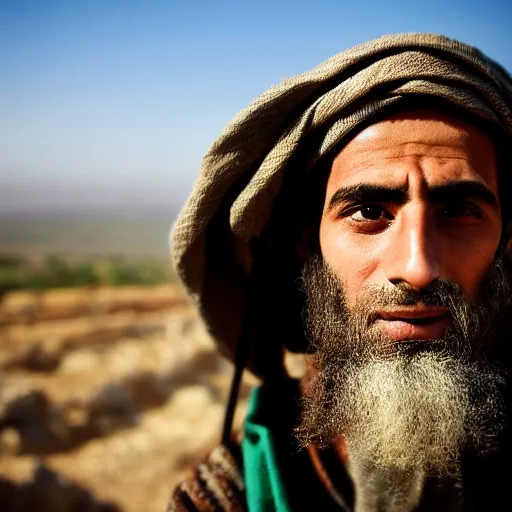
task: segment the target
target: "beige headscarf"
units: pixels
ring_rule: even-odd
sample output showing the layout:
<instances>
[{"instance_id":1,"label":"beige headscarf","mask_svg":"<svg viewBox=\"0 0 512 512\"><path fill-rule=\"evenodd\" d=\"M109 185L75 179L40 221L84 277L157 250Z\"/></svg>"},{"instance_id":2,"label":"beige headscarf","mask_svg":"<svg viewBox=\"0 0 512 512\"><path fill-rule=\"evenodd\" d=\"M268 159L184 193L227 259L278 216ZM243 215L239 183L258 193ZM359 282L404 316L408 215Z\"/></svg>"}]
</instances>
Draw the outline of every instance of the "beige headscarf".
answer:
<instances>
[{"instance_id":1,"label":"beige headscarf","mask_svg":"<svg viewBox=\"0 0 512 512\"><path fill-rule=\"evenodd\" d=\"M251 241L259 238L269 223L272 207L280 192L285 174L303 175L292 160L299 150L307 157L300 166L302 171L312 168L320 158L349 137L356 129L390 108L413 98L431 98L492 124L512 142L512 79L503 68L474 48L443 36L428 34L399 34L384 37L359 45L336 55L310 71L285 80L258 97L235 117L206 153L195 186L174 227L171 237L173 262L194 303L198 308L207 327L225 354L232 359L241 329L248 291L247 267L251 264ZM249 366L256 374L267 375L276 370L282 346L288 344L281 329L278 339L256 328L258 334ZM272 285L258 294L258 302L265 302L265 296L273 294Z\"/></svg>"}]
</instances>

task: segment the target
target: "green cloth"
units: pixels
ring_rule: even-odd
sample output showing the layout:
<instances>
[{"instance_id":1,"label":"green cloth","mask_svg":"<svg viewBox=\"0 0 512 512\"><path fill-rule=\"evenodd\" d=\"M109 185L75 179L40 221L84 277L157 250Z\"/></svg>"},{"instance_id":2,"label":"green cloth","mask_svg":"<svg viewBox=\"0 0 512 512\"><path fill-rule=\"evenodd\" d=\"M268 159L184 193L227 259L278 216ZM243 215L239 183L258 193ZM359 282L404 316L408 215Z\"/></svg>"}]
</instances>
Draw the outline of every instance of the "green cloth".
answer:
<instances>
[{"instance_id":1,"label":"green cloth","mask_svg":"<svg viewBox=\"0 0 512 512\"><path fill-rule=\"evenodd\" d=\"M352 510L340 504L325 488L311 462L307 450L301 449L293 433L300 414L300 389L298 380L283 378L271 382L267 382L252 391L244 426L244 437L241 444L243 464L246 504L248 512L289 512L303 510L318 510L324 512L336 512ZM332 468L342 486L343 502L352 503L352 493L351 482L346 478L347 485L343 486L345 471L336 456L336 466Z\"/></svg>"},{"instance_id":2,"label":"green cloth","mask_svg":"<svg viewBox=\"0 0 512 512\"><path fill-rule=\"evenodd\" d=\"M247 503L249 512L291 512L289 501L285 488L277 457L277 441L267 421L262 388L257 388L252 391L249 407L244 426L245 434L242 443L242 449L245 479Z\"/></svg>"}]
</instances>

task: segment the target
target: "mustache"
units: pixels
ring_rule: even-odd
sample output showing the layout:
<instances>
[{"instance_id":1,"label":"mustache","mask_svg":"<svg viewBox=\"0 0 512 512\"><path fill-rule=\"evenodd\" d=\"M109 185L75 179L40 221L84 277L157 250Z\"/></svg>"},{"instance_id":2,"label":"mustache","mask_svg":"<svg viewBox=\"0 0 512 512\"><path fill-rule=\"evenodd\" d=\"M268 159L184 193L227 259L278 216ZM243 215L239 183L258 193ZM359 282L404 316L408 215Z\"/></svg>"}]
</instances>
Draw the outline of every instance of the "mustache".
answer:
<instances>
[{"instance_id":1,"label":"mustache","mask_svg":"<svg viewBox=\"0 0 512 512\"><path fill-rule=\"evenodd\" d=\"M435 280L426 287L420 290L415 290L411 288L405 283L399 283L392 288L378 287L368 287L372 292L371 301L378 301L377 307L404 306L409 306L421 304L428 306L445 307L450 307L450 297L455 296L461 299L469 300L460 286L454 282L446 280Z\"/></svg>"},{"instance_id":2,"label":"mustache","mask_svg":"<svg viewBox=\"0 0 512 512\"><path fill-rule=\"evenodd\" d=\"M411 288L405 283L399 283L392 288L374 286L368 287L362 299L359 299L356 305L356 309L359 313L364 312L368 319L369 323L373 322L377 316L377 312L387 308L398 308L404 306L421 306L447 308L452 315L463 307L472 306L472 302L468 297L461 287L457 283L447 280L435 280L426 287L420 290L415 290Z\"/></svg>"},{"instance_id":3,"label":"mustache","mask_svg":"<svg viewBox=\"0 0 512 512\"><path fill-rule=\"evenodd\" d=\"M358 332L362 333L371 327L378 318L382 310L409 306L436 307L446 309L452 320L452 324L442 338L438 340L435 346L437 350L448 350L461 356L468 357L471 352L475 353L480 350L479 343L468 343L473 333L482 330L483 324L482 307L470 299L462 287L453 281L439 279L420 290L413 289L406 283L398 283L392 288L377 286L368 287L352 313L352 320ZM416 346L381 340L380 345L380 353L382 357L389 356L388 349L399 349L403 351L414 350Z\"/></svg>"}]
</instances>

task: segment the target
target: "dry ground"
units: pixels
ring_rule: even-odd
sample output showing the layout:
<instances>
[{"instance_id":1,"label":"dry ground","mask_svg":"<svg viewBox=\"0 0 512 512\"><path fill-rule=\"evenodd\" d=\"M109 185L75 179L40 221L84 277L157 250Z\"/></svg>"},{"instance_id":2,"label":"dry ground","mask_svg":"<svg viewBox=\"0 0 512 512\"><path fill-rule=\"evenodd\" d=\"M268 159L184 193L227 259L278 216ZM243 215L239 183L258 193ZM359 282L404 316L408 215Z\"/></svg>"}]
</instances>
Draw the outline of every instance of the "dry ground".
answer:
<instances>
[{"instance_id":1,"label":"dry ground","mask_svg":"<svg viewBox=\"0 0 512 512\"><path fill-rule=\"evenodd\" d=\"M139 288L59 291L40 293L17 293L6 296L0 305L0 506L1 510L104 511L164 511L169 492L187 470L219 437L226 396L231 374L231 365L218 356L211 341L177 285L167 285L149 289ZM240 425L248 393L255 380L249 378L244 385L236 422Z\"/></svg>"}]
</instances>

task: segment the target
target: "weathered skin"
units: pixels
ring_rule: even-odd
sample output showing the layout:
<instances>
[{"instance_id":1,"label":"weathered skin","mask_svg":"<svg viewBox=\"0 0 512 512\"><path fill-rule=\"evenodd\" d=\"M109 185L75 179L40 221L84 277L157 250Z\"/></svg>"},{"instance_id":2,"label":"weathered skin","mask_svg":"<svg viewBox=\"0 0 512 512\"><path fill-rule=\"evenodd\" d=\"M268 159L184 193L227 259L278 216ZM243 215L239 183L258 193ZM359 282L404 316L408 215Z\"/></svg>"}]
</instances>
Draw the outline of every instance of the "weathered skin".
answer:
<instances>
[{"instance_id":1,"label":"weathered skin","mask_svg":"<svg viewBox=\"0 0 512 512\"><path fill-rule=\"evenodd\" d=\"M343 283L348 306L353 305L369 285L391 287L402 281L415 290L422 289L437 279L447 279L459 284L471 299L477 298L481 281L494 258L501 236L502 224L498 196L498 179L495 150L491 139L479 129L464 122L432 111L417 111L394 116L365 129L349 142L334 160L328 181L323 214L320 226L320 244L323 257ZM383 332L396 340L440 337L450 323L442 311L415 306L394 312L386 312L378 323ZM393 198L360 202L344 199L330 206L336 192L341 188L355 185L373 185L403 190L403 200ZM482 185L496 204L474 195L457 196L450 192L438 202L427 196L433 188L468 181ZM413 325L404 317L419 318L433 317L424 325Z\"/></svg>"}]
</instances>

